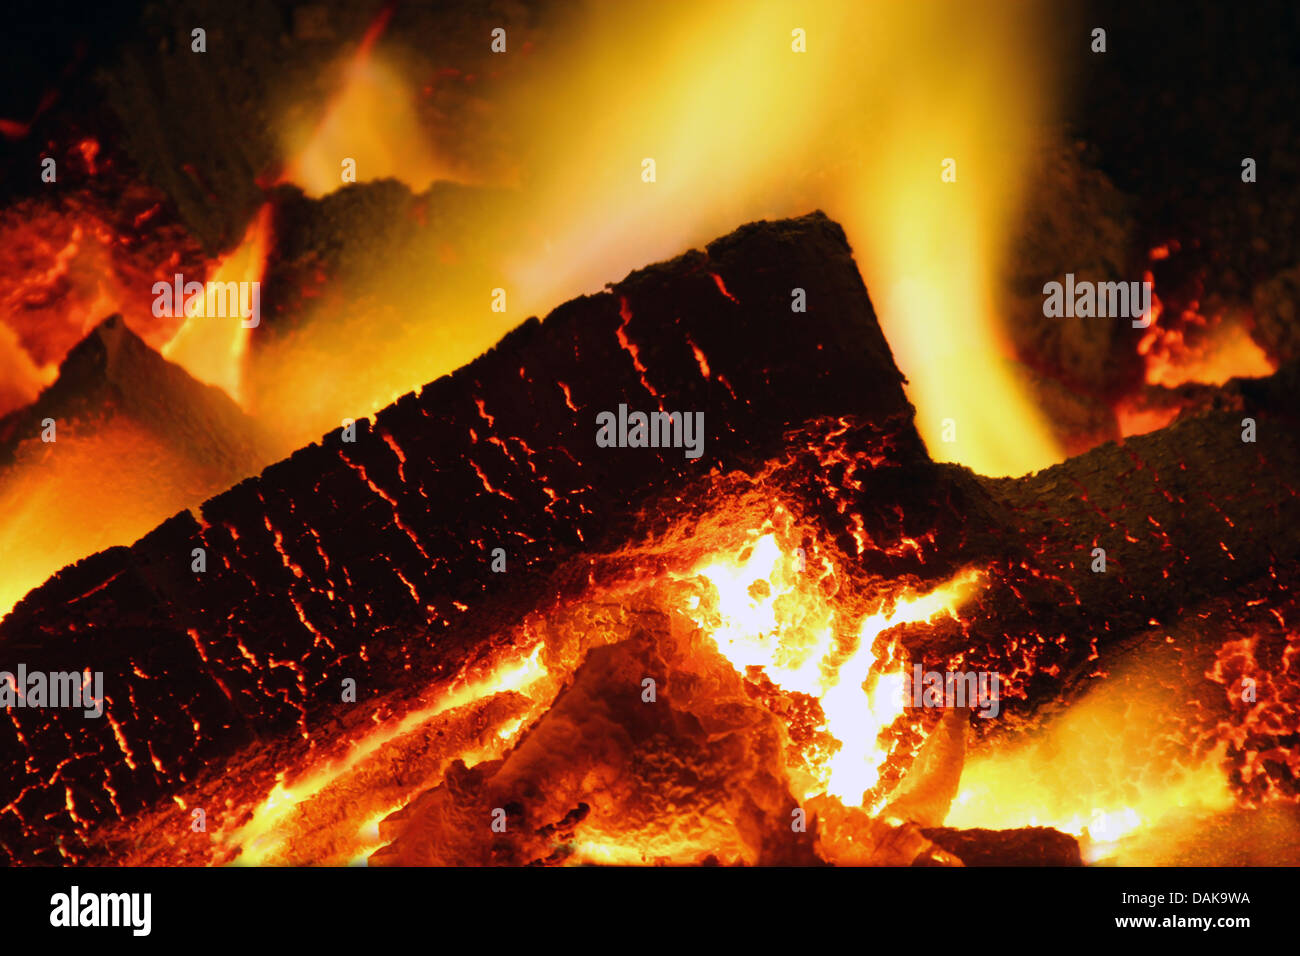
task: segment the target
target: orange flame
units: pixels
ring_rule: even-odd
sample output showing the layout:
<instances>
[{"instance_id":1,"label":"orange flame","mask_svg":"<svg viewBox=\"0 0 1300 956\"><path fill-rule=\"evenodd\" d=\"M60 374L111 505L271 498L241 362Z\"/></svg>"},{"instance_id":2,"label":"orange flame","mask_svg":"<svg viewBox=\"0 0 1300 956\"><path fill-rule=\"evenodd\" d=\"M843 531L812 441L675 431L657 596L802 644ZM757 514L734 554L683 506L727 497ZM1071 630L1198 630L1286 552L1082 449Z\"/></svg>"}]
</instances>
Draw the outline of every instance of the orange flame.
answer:
<instances>
[{"instance_id":1,"label":"orange flame","mask_svg":"<svg viewBox=\"0 0 1300 956\"><path fill-rule=\"evenodd\" d=\"M1145 380L1149 384L1173 388L1188 382L1220 386L1232 378L1266 376L1276 371L1276 365L1250 336L1240 316L1213 315L1207 318L1196 311L1196 303L1182 313L1180 324L1173 326L1160 320L1166 312L1153 291L1150 326L1138 343L1138 353L1146 358ZM1152 282L1152 275L1148 270L1144 280ZM1151 257L1159 258L1154 250Z\"/></svg>"},{"instance_id":2,"label":"orange flame","mask_svg":"<svg viewBox=\"0 0 1300 956\"><path fill-rule=\"evenodd\" d=\"M339 188L343 183L344 161L352 160L356 182L399 176L416 189L424 189L436 178L449 178L416 117L411 89L394 70L373 54L387 26L395 5L389 4L375 18L344 71L338 88L313 129L305 137L290 126L286 135L285 152L293 157L276 181L296 184L308 195L316 198Z\"/></svg>"},{"instance_id":3,"label":"orange flame","mask_svg":"<svg viewBox=\"0 0 1300 956\"><path fill-rule=\"evenodd\" d=\"M1203 815L1227 809L1235 805L1223 766L1223 746L1200 756L1188 756L1183 746L1175 756L1161 755L1152 744L1165 732L1160 719L1177 711L1179 705L1168 698L1168 690L1147 680L1122 682L1122 672L1115 672L1082 699L1021 741L972 755L965 766L958 794L945 821L947 826L1004 829L1045 825L1078 836L1086 863L1104 859L1140 863L1141 859L1127 860L1127 840L1156 826L1170 827L1172 833L1194 831Z\"/></svg>"}]
</instances>

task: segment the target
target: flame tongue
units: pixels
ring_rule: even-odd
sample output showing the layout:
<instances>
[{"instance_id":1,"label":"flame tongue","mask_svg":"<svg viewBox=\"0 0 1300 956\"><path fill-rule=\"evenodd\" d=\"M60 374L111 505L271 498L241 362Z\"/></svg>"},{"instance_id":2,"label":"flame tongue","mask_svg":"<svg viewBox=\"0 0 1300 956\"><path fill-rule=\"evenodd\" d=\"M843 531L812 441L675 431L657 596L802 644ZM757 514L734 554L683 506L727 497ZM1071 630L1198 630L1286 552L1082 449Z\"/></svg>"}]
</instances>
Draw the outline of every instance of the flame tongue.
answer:
<instances>
[{"instance_id":1,"label":"flame tongue","mask_svg":"<svg viewBox=\"0 0 1300 956\"><path fill-rule=\"evenodd\" d=\"M186 319L173 338L162 348L162 355L183 367L198 380L221 388L238 403L243 404L243 362L253 328L253 319L246 320L238 313L241 299L247 296L244 289L261 281L272 238L273 207L267 202L260 209L249 226L239 246L217 263L206 281L209 286L222 285L227 315L206 315L205 299L186 297ZM232 297L225 291L228 283L235 283L238 290Z\"/></svg>"}]
</instances>

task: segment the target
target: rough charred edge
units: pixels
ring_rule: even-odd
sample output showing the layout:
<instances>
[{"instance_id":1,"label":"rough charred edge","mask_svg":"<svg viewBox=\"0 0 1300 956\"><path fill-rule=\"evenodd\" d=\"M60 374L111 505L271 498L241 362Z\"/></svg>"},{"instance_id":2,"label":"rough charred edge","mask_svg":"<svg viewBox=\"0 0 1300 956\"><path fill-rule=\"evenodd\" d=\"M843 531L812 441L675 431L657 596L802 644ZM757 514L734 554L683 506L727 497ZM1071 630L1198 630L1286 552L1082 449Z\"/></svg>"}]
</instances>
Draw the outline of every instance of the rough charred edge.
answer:
<instances>
[{"instance_id":1,"label":"rough charred edge","mask_svg":"<svg viewBox=\"0 0 1300 956\"><path fill-rule=\"evenodd\" d=\"M1082 861L1078 841L1072 836L1050 828L1031 827L1013 830L988 830L982 829L960 830L949 828L922 829L921 833L936 845L958 857L965 866L1082 866ZM923 858L912 865L934 865Z\"/></svg>"},{"instance_id":2,"label":"rough charred edge","mask_svg":"<svg viewBox=\"0 0 1300 956\"><path fill-rule=\"evenodd\" d=\"M956 621L898 631L913 657L929 665L960 652L968 665L1019 676L1008 727L1046 701L1066 699L1155 620L1174 620L1296 558L1284 533L1298 515L1294 478L1300 471L1285 376L1240 384L1240 406L1187 419L1158 433L1110 445L1023 479L990 479L928 459L841 231L818 213L800 220L748 226L708 248L635 273L605 293L579 298L517 328L480 359L357 423L357 442L343 442L340 429L203 505L203 523L184 512L129 549L116 549L64 569L0 627L0 645L25 648L29 667L103 669L113 676L143 658L149 666L122 679L158 713L146 725L135 712L115 712L131 749L168 737L162 771L143 761L130 773L102 726L57 730L19 718L37 764L80 754L62 773L82 820L105 821L116 812L102 796L106 772L124 814L156 802L255 738L284 753L341 717L330 688L349 675L370 695L402 687L407 668L428 681L447 674L561 589L581 587L584 560L687 516L729 485L743 487L765 471L867 574L932 581L967 563L989 569L990 582ZM707 473L676 450L614 451L594 448L594 413L620 404L651 410L703 409L708 423ZM24 820L55 820L28 830L12 812L0 819L4 843L15 856L48 858L54 833L72 831L62 786L31 788L20 801ZM508 581L483 572L491 546L510 553ZM809 290L810 312L792 323L788 292L794 284ZM1261 442L1240 443L1241 408L1259 417ZM193 547L209 551L206 578L187 571ZM1090 572L1093 544L1108 548L1108 574ZM17 761L28 757L13 737L4 746ZM194 739L190 717L214 731ZM691 345L708 355L706 378ZM619 334L639 350L635 363Z\"/></svg>"}]
</instances>

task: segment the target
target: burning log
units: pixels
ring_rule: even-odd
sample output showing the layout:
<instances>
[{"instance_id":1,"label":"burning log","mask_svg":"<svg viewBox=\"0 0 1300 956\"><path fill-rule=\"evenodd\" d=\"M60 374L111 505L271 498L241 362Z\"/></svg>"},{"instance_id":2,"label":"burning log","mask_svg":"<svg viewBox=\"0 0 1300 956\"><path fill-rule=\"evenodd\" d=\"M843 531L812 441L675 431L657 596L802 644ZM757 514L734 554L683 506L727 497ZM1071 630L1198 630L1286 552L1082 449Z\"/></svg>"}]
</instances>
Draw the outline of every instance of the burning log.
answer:
<instances>
[{"instance_id":1,"label":"burning log","mask_svg":"<svg viewBox=\"0 0 1300 956\"><path fill-rule=\"evenodd\" d=\"M1269 379L1239 381L1224 393L1226 408L1197 415L1152 434L1104 446L1022 480L980 479L980 483L1007 511L997 535L1012 534L1032 573L1012 572L1018 596L993 588L980 599L1003 631L1040 644L1039 665L1061 666L1069 674L1102 646L1188 612L1194 605L1266 577L1295 559L1297 547L1288 530L1300 519L1300 504L1294 484L1300 468L1292 395L1300 380L1300 368L1292 364ZM974 623L971 634L979 634L984 626Z\"/></svg>"},{"instance_id":2,"label":"burning log","mask_svg":"<svg viewBox=\"0 0 1300 956\"><path fill-rule=\"evenodd\" d=\"M0 749L31 767L62 767L47 785L6 784L1 840L14 858L47 858L89 825L145 808L258 738L299 736L305 747L339 713L338 687L348 677L369 696L402 684L413 670L428 679L455 672L484 638L539 602L551 572L582 549L612 548L632 534L632 514L653 495L670 495L703 470L677 448L614 454L595 447L595 415L633 401L639 409L703 409L709 426L705 462L715 470L754 469L780 449L784 430L813 417L848 413L873 421L900 420L901 441L920 452L900 382L840 228L817 214L796 222L753 225L675 261L632 274L608 292L562 305L543 322L528 321L481 359L347 430L342 429L203 505L201 520L183 511L130 548L111 549L70 567L25 599L0 626L0 645L34 669L56 665L106 672L107 720L93 724L50 713L15 712ZM813 319L793 322L788 304L793 287L806 289ZM493 548L505 550L510 574L488 574Z\"/></svg>"}]
</instances>

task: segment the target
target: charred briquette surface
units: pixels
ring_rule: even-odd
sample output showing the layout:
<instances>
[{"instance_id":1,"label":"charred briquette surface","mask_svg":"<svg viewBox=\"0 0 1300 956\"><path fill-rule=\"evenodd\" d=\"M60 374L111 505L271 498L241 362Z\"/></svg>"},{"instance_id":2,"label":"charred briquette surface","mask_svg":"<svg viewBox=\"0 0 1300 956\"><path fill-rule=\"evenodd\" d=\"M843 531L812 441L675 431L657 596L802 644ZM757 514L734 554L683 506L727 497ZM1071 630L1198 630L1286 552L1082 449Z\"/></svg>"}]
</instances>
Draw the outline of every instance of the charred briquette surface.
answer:
<instances>
[{"instance_id":1,"label":"charred briquette surface","mask_svg":"<svg viewBox=\"0 0 1300 956\"><path fill-rule=\"evenodd\" d=\"M5 607L63 565L113 543L133 541L173 512L261 470L285 452L220 389L200 382L158 354L116 315L104 320L71 349L60 365L59 377L29 405L0 418L0 586L6 593Z\"/></svg>"},{"instance_id":2,"label":"charred briquette surface","mask_svg":"<svg viewBox=\"0 0 1300 956\"><path fill-rule=\"evenodd\" d=\"M1189 615L1215 596L1230 594L1243 585L1276 577L1278 569L1293 567L1300 554L1300 455L1294 399L1299 382L1298 366L1289 366L1270 378L1234 383L1232 410L1205 412L1151 434L1108 444L1039 473L1014 480L979 480L1005 514L995 540L982 542L1004 570L968 612L968 631L955 640L986 648L973 663L1008 674L1034 672L1026 689L1031 706L1087 685L1086 678L1107 668L1105 652L1151 627L1171 624ZM931 634L912 648L930 658L949 650ZM1244 418L1255 421L1255 442L1242 441ZM1094 571L1096 547L1105 550L1105 572ZM1205 634L1199 642L1217 646L1219 635Z\"/></svg>"},{"instance_id":3,"label":"charred briquette surface","mask_svg":"<svg viewBox=\"0 0 1300 956\"><path fill-rule=\"evenodd\" d=\"M59 378L30 405L0 418L0 480L24 444L40 436L44 419L53 418L60 430L90 431L122 414L176 450L177 456L221 481L219 488L254 472L273 457L262 430L221 389L201 383L157 353L129 328L120 315L112 315L97 326L70 351L60 365Z\"/></svg>"},{"instance_id":4,"label":"charred briquette surface","mask_svg":"<svg viewBox=\"0 0 1300 956\"><path fill-rule=\"evenodd\" d=\"M796 220L751 224L706 248L632 274L606 292L565 303L544 321L528 320L477 361L357 423L354 443L337 431L203 505L203 523L184 511L129 548L113 548L65 570L28 596L0 626L0 661L43 671L103 670L108 719L88 720L64 711L14 709L0 727L0 760L28 771L0 781L0 842L13 860L55 861L78 854L77 832L152 804L255 739L304 740L338 713L341 679L354 678L363 697L452 671L485 639L537 604L551 571L581 550L616 548L632 532L638 507L713 469L754 469L780 450L785 430L817 416L853 415L867 421L892 421L909 447L920 447L896 369L841 229L819 213ZM690 461L681 449L598 449L595 416L622 403L631 410L705 412L704 457ZM508 573L489 573L492 548L507 551ZM791 313L792 289L805 289L809 312ZM206 572L190 571L197 548L205 549Z\"/></svg>"}]
</instances>

